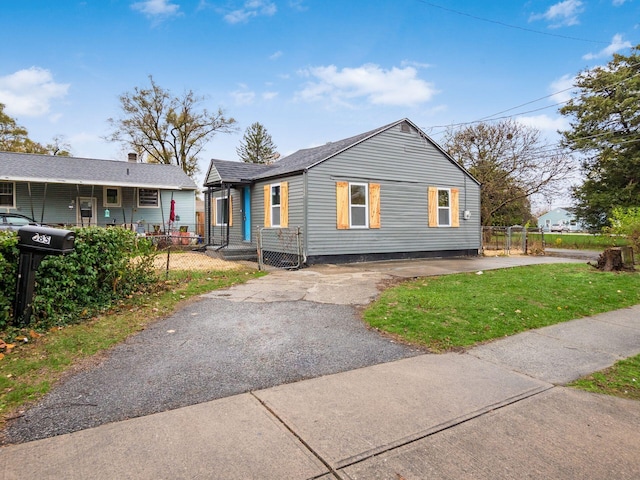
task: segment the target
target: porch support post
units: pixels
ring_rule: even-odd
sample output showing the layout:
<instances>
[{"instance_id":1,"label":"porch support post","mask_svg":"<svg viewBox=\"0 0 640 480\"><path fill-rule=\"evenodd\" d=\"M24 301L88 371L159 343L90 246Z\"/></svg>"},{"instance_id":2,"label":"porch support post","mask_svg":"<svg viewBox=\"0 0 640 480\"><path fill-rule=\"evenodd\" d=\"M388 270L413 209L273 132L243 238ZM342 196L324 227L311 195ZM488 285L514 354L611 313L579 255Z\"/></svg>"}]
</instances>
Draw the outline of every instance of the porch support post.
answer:
<instances>
[{"instance_id":1,"label":"porch support post","mask_svg":"<svg viewBox=\"0 0 640 480\"><path fill-rule=\"evenodd\" d=\"M44 223L44 215L46 200L46 196L48 183L45 183L44 185L43 200L42 206L40 223Z\"/></svg>"},{"instance_id":2,"label":"porch support post","mask_svg":"<svg viewBox=\"0 0 640 480\"><path fill-rule=\"evenodd\" d=\"M230 229L230 222L232 213L231 210L231 194L230 190L231 184L227 184L227 205L228 213L227 211L226 233L226 243L227 247L229 245Z\"/></svg>"}]
</instances>

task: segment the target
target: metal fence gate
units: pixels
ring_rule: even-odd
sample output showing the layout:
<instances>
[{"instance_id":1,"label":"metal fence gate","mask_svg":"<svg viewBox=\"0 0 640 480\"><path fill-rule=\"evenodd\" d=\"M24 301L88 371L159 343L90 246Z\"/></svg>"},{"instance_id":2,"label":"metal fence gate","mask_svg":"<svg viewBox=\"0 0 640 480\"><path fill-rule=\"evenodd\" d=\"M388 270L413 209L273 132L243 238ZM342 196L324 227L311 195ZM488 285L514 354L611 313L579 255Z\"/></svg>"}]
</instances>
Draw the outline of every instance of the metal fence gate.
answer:
<instances>
[{"instance_id":1,"label":"metal fence gate","mask_svg":"<svg viewBox=\"0 0 640 480\"><path fill-rule=\"evenodd\" d=\"M300 227L280 228L269 228L265 227L258 230L257 248L259 269L263 270L266 265L287 269L296 269L301 267L303 262L302 241L301 231Z\"/></svg>"},{"instance_id":2,"label":"metal fence gate","mask_svg":"<svg viewBox=\"0 0 640 480\"><path fill-rule=\"evenodd\" d=\"M482 247L484 254L503 254L507 255L514 254L544 254L544 234L542 230L538 228L529 228L516 225L511 227L493 226L487 226L482 228Z\"/></svg>"}]
</instances>

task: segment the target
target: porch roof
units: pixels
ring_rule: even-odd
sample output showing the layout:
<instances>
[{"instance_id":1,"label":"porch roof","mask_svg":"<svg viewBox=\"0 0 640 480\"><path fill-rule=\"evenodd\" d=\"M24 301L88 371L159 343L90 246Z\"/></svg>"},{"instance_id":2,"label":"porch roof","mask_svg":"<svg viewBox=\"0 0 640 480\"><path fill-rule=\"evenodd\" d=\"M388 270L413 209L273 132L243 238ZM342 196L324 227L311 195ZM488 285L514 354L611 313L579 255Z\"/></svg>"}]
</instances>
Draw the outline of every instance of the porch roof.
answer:
<instances>
[{"instance_id":1,"label":"porch roof","mask_svg":"<svg viewBox=\"0 0 640 480\"><path fill-rule=\"evenodd\" d=\"M0 181L15 181L39 183L80 184L103 186L116 186L146 188L156 188L168 190L197 190L196 184L180 167L173 165L138 163L123 161L31 154L8 152L0 152Z\"/></svg>"}]
</instances>

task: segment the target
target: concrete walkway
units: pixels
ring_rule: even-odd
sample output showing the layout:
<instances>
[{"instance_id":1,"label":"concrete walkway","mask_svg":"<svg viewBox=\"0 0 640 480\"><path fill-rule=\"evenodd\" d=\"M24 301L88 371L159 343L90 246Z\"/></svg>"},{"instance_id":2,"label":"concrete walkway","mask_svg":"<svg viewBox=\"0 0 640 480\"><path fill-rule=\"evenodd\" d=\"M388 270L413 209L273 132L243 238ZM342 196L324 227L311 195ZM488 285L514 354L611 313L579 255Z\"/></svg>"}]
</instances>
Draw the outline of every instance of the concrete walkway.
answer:
<instances>
[{"instance_id":1,"label":"concrete walkway","mask_svg":"<svg viewBox=\"0 0 640 480\"><path fill-rule=\"evenodd\" d=\"M531 331L474 348L460 354L424 355L248 393L46 439L0 449L0 478L131 479L207 478L232 479L371 479L415 480L429 478L517 479L540 478L640 479L640 464L636 458L640 441L640 403L568 389L562 385L589 372L604 368L623 358L640 353L640 306ZM382 282L392 269L413 276L415 265L390 262L385 273L379 265ZM230 301L257 301L247 290L226 290ZM322 267L341 275L345 269L356 268L366 278L373 267ZM477 259L467 264L471 270L484 269L495 264ZM300 288L304 295L314 295L313 287ZM333 292L348 288L337 280ZM300 278L302 272L289 272L292 279ZM429 267L446 269L444 261ZM367 280L378 281L374 271Z\"/></svg>"}]
</instances>

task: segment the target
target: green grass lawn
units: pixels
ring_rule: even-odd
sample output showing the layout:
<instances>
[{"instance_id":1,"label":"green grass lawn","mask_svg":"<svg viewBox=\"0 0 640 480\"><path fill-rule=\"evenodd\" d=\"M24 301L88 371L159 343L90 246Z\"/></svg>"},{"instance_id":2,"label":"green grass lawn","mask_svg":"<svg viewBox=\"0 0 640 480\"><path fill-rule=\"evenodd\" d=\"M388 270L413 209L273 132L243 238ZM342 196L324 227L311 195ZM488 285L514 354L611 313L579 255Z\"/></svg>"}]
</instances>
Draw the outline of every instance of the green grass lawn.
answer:
<instances>
[{"instance_id":1,"label":"green grass lawn","mask_svg":"<svg viewBox=\"0 0 640 480\"><path fill-rule=\"evenodd\" d=\"M628 244L627 240L623 237L599 234L561 233L544 233L544 240L546 247L551 248L583 249L586 250L603 250L610 247L615 247L624 246ZM529 233L529 239L535 241L539 241L543 238L541 234Z\"/></svg>"},{"instance_id":2,"label":"green grass lawn","mask_svg":"<svg viewBox=\"0 0 640 480\"><path fill-rule=\"evenodd\" d=\"M569 386L592 392L622 397L640 401L640 355L617 362L617 363L611 367L605 370L591 374L570 384Z\"/></svg>"},{"instance_id":3,"label":"green grass lawn","mask_svg":"<svg viewBox=\"0 0 640 480\"><path fill-rule=\"evenodd\" d=\"M436 352L440 352L468 346L524 331L633 305L640 304L640 275L633 273L604 273L584 264L552 264L486 271L481 274L469 273L423 278L407 282L383 292L378 300L365 310L364 318L371 326Z\"/></svg>"}]
</instances>

